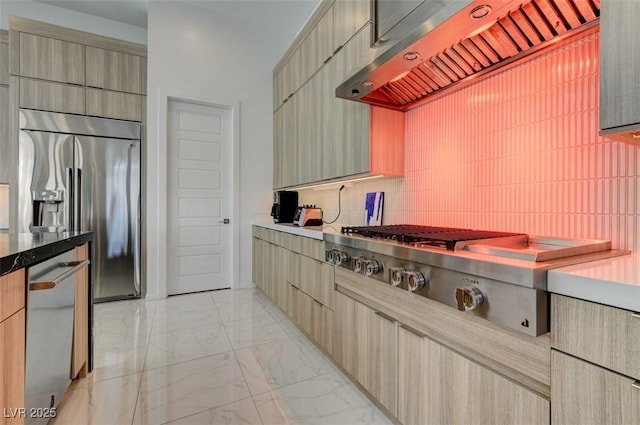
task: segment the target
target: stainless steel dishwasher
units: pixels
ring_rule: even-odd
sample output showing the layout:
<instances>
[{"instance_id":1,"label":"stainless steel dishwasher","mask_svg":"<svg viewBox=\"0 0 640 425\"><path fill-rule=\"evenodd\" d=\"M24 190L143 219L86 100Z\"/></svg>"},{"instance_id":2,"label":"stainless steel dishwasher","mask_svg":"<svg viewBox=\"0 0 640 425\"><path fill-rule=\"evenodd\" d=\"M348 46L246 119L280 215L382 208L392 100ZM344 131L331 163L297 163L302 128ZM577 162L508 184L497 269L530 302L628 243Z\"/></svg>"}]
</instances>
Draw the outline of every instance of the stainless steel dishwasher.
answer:
<instances>
[{"instance_id":1,"label":"stainless steel dishwasher","mask_svg":"<svg viewBox=\"0 0 640 425\"><path fill-rule=\"evenodd\" d=\"M26 375L25 390L26 424L46 424L51 416L52 408L56 408L71 381L71 365L74 313L75 274L88 265L90 261L76 261L75 249L50 259L28 269L29 288L27 301L26 352Z\"/></svg>"}]
</instances>

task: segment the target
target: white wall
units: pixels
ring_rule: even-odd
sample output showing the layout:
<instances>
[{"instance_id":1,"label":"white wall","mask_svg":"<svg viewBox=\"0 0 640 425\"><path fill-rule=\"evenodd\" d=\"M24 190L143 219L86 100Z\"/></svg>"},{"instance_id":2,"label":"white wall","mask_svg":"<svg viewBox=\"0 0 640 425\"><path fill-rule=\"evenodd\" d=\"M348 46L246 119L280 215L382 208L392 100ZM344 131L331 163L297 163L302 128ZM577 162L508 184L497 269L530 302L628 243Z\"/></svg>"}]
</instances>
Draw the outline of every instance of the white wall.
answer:
<instances>
[{"instance_id":1,"label":"white wall","mask_svg":"<svg viewBox=\"0 0 640 425\"><path fill-rule=\"evenodd\" d=\"M190 99L206 103L228 105L239 104L239 150L240 154L239 185L239 245L240 263L239 286L251 286L251 223L253 215L269 211L272 185L272 69L291 40L274 34L265 34L246 23L218 15L214 11L179 2L150 2L148 22L148 134L147 234L148 272L147 298L166 297L166 261L172 260L166 256L166 178L167 148L166 102L168 97Z\"/></svg>"},{"instance_id":2,"label":"white wall","mask_svg":"<svg viewBox=\"0 0 640 425\"><path fill-rule=\"evenodd\" d=\"M0 28L9 29L9 16L17 16L49 23L105 36L111 37L142 44L147 44L147 29L94 16L28 0L0 0Z\"/></svg>"}]
</instances>

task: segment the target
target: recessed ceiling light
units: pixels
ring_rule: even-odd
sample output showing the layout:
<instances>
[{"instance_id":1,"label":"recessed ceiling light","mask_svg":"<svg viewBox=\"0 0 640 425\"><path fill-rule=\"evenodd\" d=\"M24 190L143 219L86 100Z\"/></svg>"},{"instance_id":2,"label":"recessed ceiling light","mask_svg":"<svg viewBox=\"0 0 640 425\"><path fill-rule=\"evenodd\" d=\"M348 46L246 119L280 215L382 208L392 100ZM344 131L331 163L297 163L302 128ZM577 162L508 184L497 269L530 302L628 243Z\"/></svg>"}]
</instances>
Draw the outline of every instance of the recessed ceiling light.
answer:
<instances>
[{"instance_id":1,"label":"recessed ceiling light","mask_svg":"<svg viewBox=\"0 0 640 425\"><path fill-rule=\"evenodd\" d=\"M374 86L374 82L369 80L362 82L362 86L367 87L372 87Z\"/></svg>"},{"instance_id":2,"label":"recessed ceiling light","mask_svg":"<svg viewBox=\"0 0 640 425\"><path fill-rule=\"evenodd\" d=\"M419 53L415 51L409 51L411 52L406 52L403 56L404 60L409 61L413 61L419 58Z\"/></svg>"},{"instance_id":3,"label":"recessed ceiling light","mask_svg":"<svg viewBox=\"0 0 640 425\"><path fill-rule=\"evenodd\" d=\"M487 5L488 4L484 4L473 8L470 12L469 15L471 18L476 20L481 19L487 16L491 13L492 9L491 6Z\"/></svg>"}]
</instances>

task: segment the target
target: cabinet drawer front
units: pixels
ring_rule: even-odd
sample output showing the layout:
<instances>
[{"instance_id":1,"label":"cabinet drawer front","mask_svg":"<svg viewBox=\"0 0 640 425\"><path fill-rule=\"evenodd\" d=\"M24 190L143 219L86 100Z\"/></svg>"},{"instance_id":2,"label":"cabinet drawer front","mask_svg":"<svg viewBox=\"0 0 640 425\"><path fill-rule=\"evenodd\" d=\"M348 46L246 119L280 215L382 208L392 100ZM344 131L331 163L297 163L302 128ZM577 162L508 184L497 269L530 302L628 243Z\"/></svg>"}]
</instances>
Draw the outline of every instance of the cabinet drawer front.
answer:
<instances>
[{"instance_id":1,"label":"cabinet drawer front","mask_svg":"<svg viewBox=\"0 0 640 425\"><path fill-rule=\"evenodd\" d=\"M26 79L20 79L20 95L19 103L21 108L35 109L49 111L77 114L85 115L85 88L71 85L34 80Z\"/></svg>"},{"instance_id":2,"label":"cabinet drawer front","mask_svg":"<svg viewBox=\"0 0 640 425\"><path fill-rule=\"evenodd\" d=\"M85 84L85 49L83 45L20 32L20 75L34 78L83 85Z\"/></svg>"},{"instance_id":3,"label":"cabinet drawer front","mask_svg":"<svg viewBox=\"0 0 640 425\"><path fill-rule=\"evenodd\" d=\"M104 90L86 88L87 115L101 117L137 121L141 121L142 117L142 96L138 95Z\"/></svg>"},{"instance_id":4,"label":"cabinet drawer front","mask_svg":"<svg viewBox=\"0 0 640 425\"><path fill-rule=\"evenodd\" d=\"M9 51L7 43L0 43L0 84L9 85Z\"/></svg>"},{"instance_id":5,"label":"cabinet drawer front","mask_svg":"<svg viewBox=\"0 0 640 425\"><path fill-rule=\"evenodd\" d=\"M0 277L0 322L3 321L16 312L25 306L25 298L26 284L25 269L21 269Z\"/></svg>"},{"instance_id":6,"label":"cabinet drawer front","mask_svg":"<svg viewBox=\"0 0 640 425\"><path fill-rule=\"evenodd\" d=\"M551 424L580 424L584 425L617 424L640 424L640 388L636 388L634 380L557 351L552 350L552 415Z\"/></svg>"},{"instance_id":7,"label":"cabinet drawer front","mask_svg":"<svg viewBox=\"0 0 640 425\"><path fill-rule=\"evenodd\" d=\"M558 295L552 295L552 347L634 378L640 379L640 315L629 311Z\"/></svg>"},{"instance_id":8,"label":"cabinet drawer front","mask_svg":"<svg viewBox=\"0 0 640 425\"><path fill-rule=\"evenodd\" d=\"M87 46L86 51L86 67L87 71L86 82L87 86L97 87L112 90L138 94L144 94L143 82L144 62L144 58L138 56Z\"/></svg>"}]
</instances>

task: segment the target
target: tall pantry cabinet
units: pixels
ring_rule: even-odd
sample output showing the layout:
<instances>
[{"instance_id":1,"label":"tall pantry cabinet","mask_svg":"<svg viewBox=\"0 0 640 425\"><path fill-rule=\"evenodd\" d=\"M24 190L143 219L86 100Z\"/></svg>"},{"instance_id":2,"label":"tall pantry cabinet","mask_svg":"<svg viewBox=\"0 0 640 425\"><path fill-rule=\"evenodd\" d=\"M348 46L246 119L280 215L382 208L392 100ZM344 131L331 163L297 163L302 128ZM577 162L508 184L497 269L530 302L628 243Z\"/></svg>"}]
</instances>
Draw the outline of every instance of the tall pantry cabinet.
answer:
<instances>
[{"instance_id":1,"label":"tall pantry cabinet","mask_svg":"<svg viewBox=\"0 0 640 425\"><path fill-rule=\"evenodd\" d=\"M146 77L147 50L146 46L18 17L11 17L7 49L9 55L8 82L9 86L8 115L8 146L2 145L1 158L8 157L13 164L18 163L18 110L21 108L142 122L142 145L143 169L145 165ZM14 228L17 224L17 169L8 168L7 182L11 184L9 204L14 206L10 213L10 227Z\"/></svg>"}]
</instances>

